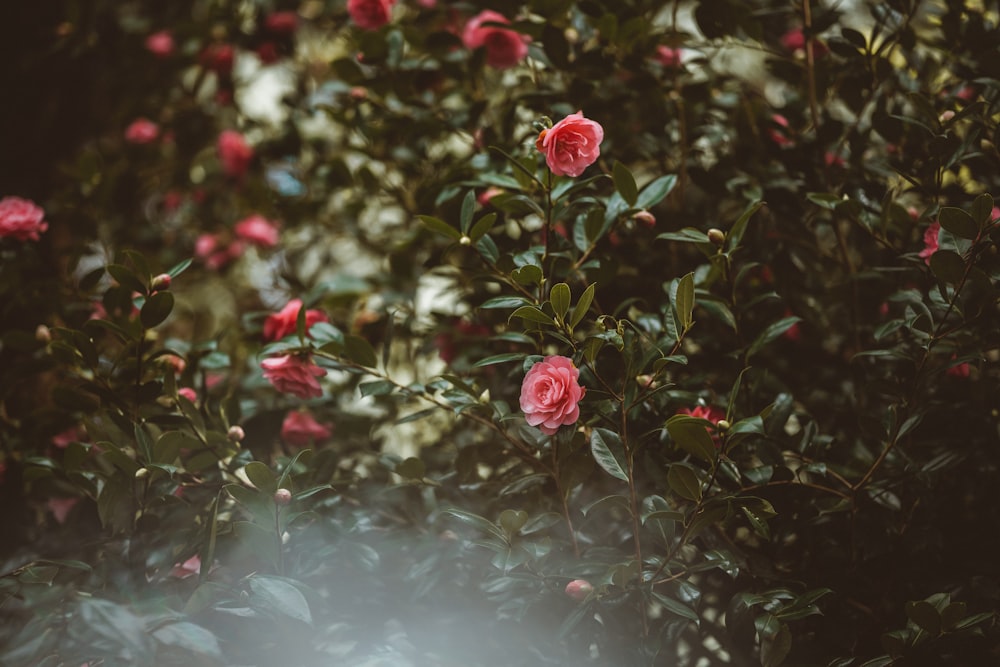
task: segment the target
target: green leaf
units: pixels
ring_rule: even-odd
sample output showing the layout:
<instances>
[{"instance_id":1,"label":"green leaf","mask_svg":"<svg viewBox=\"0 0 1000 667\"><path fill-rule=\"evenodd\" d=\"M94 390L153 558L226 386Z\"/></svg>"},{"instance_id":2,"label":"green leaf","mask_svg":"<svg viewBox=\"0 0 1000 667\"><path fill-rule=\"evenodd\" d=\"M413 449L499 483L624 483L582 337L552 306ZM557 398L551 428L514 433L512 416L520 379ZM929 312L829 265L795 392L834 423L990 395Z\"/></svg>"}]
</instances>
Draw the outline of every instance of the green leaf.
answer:
<instances>
[{"instance_id":1,"label":"green leaf","mask_svg":"<svg viewBox=\"0 0 1000 667\"><path fill-rule=\"evenodd\" d=\"M994 201L991 195L985 193L980 195L975 199L971 208L971 215L977 225L981 228L985 227L991 221L992 215L992 210L994 206Z\"/></svg>"},{"instance_id":2,"label":"green leaf","mask_svg":"<svg viewBox=\"0 0 1000 667\"><path fill-rule=\"evenodd\" d=\"M489 263L496 264L499 259L499 250L492 238L488 235L484 235L474 244L477 250Z\"/></svg>"},{"instance_id":3,"label":"green leaf","mask_svg":"<svg viewBox=\"0 0 1000 667\"><path fill-rule=\"evenodd\" d=\"M696 611L680 601L659 592L653 590L652 597L666 610L673 614L697 623L701 620Z\"/></svg>"},{"instance_id":4,"label":"green leaf","mask_svg":"<svg viewBox=\"0 0 1000 667\"><path fill-rule=\"evenodd\" d=\"M188 268L189 268L193 261L193 258L188 258L176 264L167 271L167 274L172 278L176 278Z\"/></svg>"},{"instance_id":5,"label":"green leaf","mask_svg":"<svg viewBox=\"0 0 1000 667\"><path fill-rule=\"evenodd\" d=\"M279 615L298 620L311 625L312 619L308 602L298 588L281 578L265 575L255 575L249 578L249 583L251 591L250 600L251 605L270 615Z\"/></svg>"},{"instance_id":6,"label":"green leaf","mask_svg":"<svg viewBox=\"0 0 1000 667\"><path fill-rule=\"evenodd\" d=\"M753 342L747 352L746 357L748 360L761 349L766 345L779 337L797 323L801 321L801 317L791 316L782 319L768 326Z\"/></svg>"},{"instance_id":7,"label":"green leaf","mask_svg":"<svg viewBox=\"0 0 1000 667\"><path fill-rule=\"evenodd\" d=\"M626 470L624 446L618 434L603 428L593 428L590 444L594 459L603 470L612 476L623 481L628 481Z\"/></svg>"},{"instance_id":8,"label":"green leaf","mask_svg":"<svg viewBox=\"0 0 1000 667\"><path fill-rule=\"evenodd\" d=\"M942 227L956 236L966 239L975 240L979 235L980 227L970 214L960 208L950 207L943 207L939 213L939 221Z\"/></svg>"},{"instance_id":9,"label":"green leaf","mask_svg":"<svg viewBox=\"0 0 1000 667\"><path fill-rule=\"evenodd\" d=\"M432 216L420 215L417 217L431 230L444 235L456 241L462 238L461 232L444 221Z\"/></svg>"},{"instance_id":10,"label":"green leaf","mask_svg":"<svg viewBox=\"0 0 1000 667\"><path fill-rule=\"evenodd\" d=\"M254 486L262 492L268 494L273 494L277 489L276 479L274 473L264 463L257 461L252 461L245 466L245 473L247 477Z\"/></svg>"},{"instance_id":11,"label":"green leaf","mask_svg":"<svg viewBox=\"0 0 1000 667\"><path fill-rule=\"evenodd\" d=\"M669 469L667 479L668 484L673 491L685 499L697 502L701 500L702 494L701 483L693 471L687 466L680 464L672 464Z\"/></svg>"},{"instance_id":12,"label":"green leaf","mask_svg":"<svg viewBox=\"0 0 1000 667\"><path fill-rule=\"evenodd\" d=\"M111 264L107 266L107 272L123 287L131 291L141 294L147 294L147 289L146 281L139 278L128 268L119 264Z\"/></svg>"},{"instance_id":13,"label":"green leaf","mask_svg":"<svg viewBox=\"0 0 1000 667\"><path fill-rule=\"evenodd\" d=\"M481 516L468 512L454 508L446 508L442 512L458 519L464 523L483 532L490 534L502 540L506 539L503 532L493 523Z\"/></svg>"},{"instance_id":14,"label":"green leaf","mask_svg":"<svg viewBox=\"0 0 1000 667\"><path fill-rule=\"evenodd\" d=\"M165 645L177 647L197 654L223 660L221 649L216 636L208 630L196 624L182 621L162 626L153 631L152 635L156 640Z\"/></svg>"},{"instance_id":15,"label":"green leaf","mask_svg":"<svg viewBox=\"0 0 1000 667\"><path fill-rule=\"evenodd\" d=\"M695 302L694 287L694 273L689 273L682 277L678 284L675 306L680 323L685 331L693 325L693 310Z\"/></svg>"},{"instance_id":16,"label":"green leaf","mask_svg":"<svg viewBox=\"0 0 1000 667\"><path fill-rule=\"evenodd\" d=\"M942 624L941 616L937 609L930 603L924 600L912 602L907 602L905 606L905 610L907 617L919 627L932 636L940 635Z\"/></svg>"},{"instance_id":17,"label":"green leaf","mask_svg":"<svg viewBox=\"0 0 1000 667\"><path fill-rule=\"evenodd\" d=\"M354 335L350 335L345 336L344 345L344 353L347 358L362 366L369 368L375 368L378 362L377 357L370 343L364 338Z\"/></svg>"},{"instance_id":18,"label":"green leaf","mask_svg":"<svg viewBox=\"0 0 1000 667\"><path fill-rule=\"evenodd\" d=\"M380 396L390 394L395 388L395 384L387 380L376 380L359 384L358 389L363 397L372 396Z\"/></svg>"},{"instance_id":19,"label":"green leaf","mask_svg":"<svg viewBox=\"0 0 1000 667\"><path fill-rule=\"evenodd\" d=\"M762 638L761 645L761 661L762 667L777 667L782 664L790 652L792 640L788 626L784 624L780 624L778 630L772 637L766 638Z\"/></svg>"},{"instance_id":20,"label":"green leaf","mask_svg":"<svg viewBox=\"0 0 1000 667\"><path fill-rule=\"evenodd\" d=\"M666 427L671 437L680 448L689 453L708 462L713 462L717 454L715 444L707 429L707 421L685 415L675 415L666 422Z\"/></svg>"},{"instance_id":21,"label":"green leaf","mask_svg":"<svg viewBox=\"0 0 1000 667\"><path fill-rule=\"evenodd\" d=\"M741 241L750 220L756 212L766 204L762 201L756 201L750 205L733 225L726 237L726 250L728 252L738 247Z\"/></svg>"},{"instance_id":22,"label":"green leaf","mask_svg":"<svg viewBox=\"0 0 1000 667\"><path fill-rule=\"evenodd\" d=\"M512 361L523 361L527 354L514 352L516 353L505 353L491 356L480 360L473 364L474 367L482 367Z\"/></svg>"},{"instance_id":23,"label":"green leaf","mask_svg":"<svg viewBox=\"0 0 1000 667\"><path fill-rule=\"evenodd\" d=\"M469 236L473 242L477 241L491 230L497 218L497 214L493 212L481 217L472 228L469 233Z\"/></svg>"},{"instance_id":24,"label":"green leaf","mask_svg":"<svg viewBox=\"0 0 1000 667\"><path fill-rule=\"evenodd\" d=\"M426 474L426 466L419 458L413 457L409 457L398 464L395 468L393 472L405 478L409 479L422 480Z\"/></svg>"},{"instance_id":25,"label":"green leaf","mask_svg":"<svg viewBox=\"0 0 1000 667\"><path fill-rule=\"evenodd\" d=\"M555 322L553 318L545 313L536 306L522 306L513 312L508 319L508 322L515 317L519 317L527 321L542 324L546 324L551 326L555 326Z\"/></svg>"},{"instance_id":26,"label":"green leaf","mask_svg":"<svg viewBox=\"0 0 1000 667\"><path fill-rule=\"evenodd\" d=\"M658 234L656 238L663 240L669 240L690 243L701 243L710 244L711 242L707 235L699 230L692 228L685 228L677 232L669 232Z\"/></svg>"},{"instance_id":27,"label":"green leaf","mask_svg":"<svg viewBox=\"0 0 1000 667\"><path fill-rule=\"evenodd\" d=\"M507 535L511 536L516 535L527 522L529 518L527 512L520 510L505 509L500 515L498 522Z\"/></svg>"},{"instance_id":28,"label":"green leaf","mask_svg":"<svg viewBox=\"0 0 1000 667\"><path fill-rule=\"evenodd\" d=\"M931 256L930 263L931 270L936 277L945 283L954 284L960 283L965 275L966 263L959 254L949 250L938 250Z\"/></svg>"},{"instance_id":29,"label":"green leaf","mask_svg":"<svg viewBox=\"0 0 1000 667\"><path fill-rule=\"evenodd\" d=\"M510 275L513 280L518 283L524 285L539 284L544 276L542 270L539 266L529 264L513 270Z\"/></svg>"},{"instance_id":30,"label":"green leaf","mask_svg":"<svg viewBox=\"0 0 1000 667\"><path fill-rule=\"evenodd\" d=\"M502 297L496 297L489 299L478 307L484 309L517 308L524 305L531 305L531 303L527 298L516 296L506 296Z\"/></svg>"},{"instance_id":31,"label":"green leaf","mask_svg":"<svg viewBox=\"0 0 1000 667\"><path fill-rule=\"evenodd\" d=\"M596 287L596 283L592 283L586 288L572 312L569 323L571 328L575 328L582 320L586 315L589 310L594 298Z\"/></svg>"},{"instance_id":32,"label":"green leaf","mask_svg":"<svg viewBox=\"0 0 1000 667\"><path fill-rule=\"evenodd\" d=\"M152 328L163 322L170 314L174 305L174 296L172 292L166 291L159 291L149 296L145 301L140 312L140 320L145 328Z\"/></svg>"},{"instance_id":33,"label":"green leaf","mask_svg":"<svg viewBox=\"0 0 1000 667\"><path fill-rule=\"evenodd\" d=\"M837 195L832 193L819 193L814 192L806 194L806 196L809 201L822 207L829 210L834 210L840 203L844 201L843 197Z\"/></svg>"},{"instance_id":34,"label":"green leaf","mask_svg":"<svg viewBox=\"0 0 1000 667\"><path fill-rule=\"evenodd\" d=\"M460 215L460 227L463 234L467 235L471 226L476 202L475 192L471 190L467 192L462 204Z\"/></svg>"},{"instance_id":35,"label":"green leaf","mask_svg":"<svg viewBox=\"0 0 1000 667\"><path fill-rule=\"evenodd\" d=\"M678 181L677 176L673 174L669 174L658 178L645 186L639 194L635 204L635 208L648 209L654 206L664 199L673 189Z\"/></svg>"},{"instance_id":36,"label":"green leaf","mask_svg":"<svg viewBox=\"0 0 1000 667\"><path fill-rule=\"evenodd\" d=\"M551 288L549 298L557 318L562 319L569 310L572 296L569 286L565 283L558 283Z\"/></svg>"},{"instance_id":37,"label":"green leaf","mask_svg":"<svg viewBox=\"0 0 1000 667\"><path fill-rule=\"evenodd\" d=\"M634 177L631 172L625 165L618 161L613 164L612 175L613 181L617 191L630 206L635 206L638 198L638 189Z\"/></svg>"}]
</instances>

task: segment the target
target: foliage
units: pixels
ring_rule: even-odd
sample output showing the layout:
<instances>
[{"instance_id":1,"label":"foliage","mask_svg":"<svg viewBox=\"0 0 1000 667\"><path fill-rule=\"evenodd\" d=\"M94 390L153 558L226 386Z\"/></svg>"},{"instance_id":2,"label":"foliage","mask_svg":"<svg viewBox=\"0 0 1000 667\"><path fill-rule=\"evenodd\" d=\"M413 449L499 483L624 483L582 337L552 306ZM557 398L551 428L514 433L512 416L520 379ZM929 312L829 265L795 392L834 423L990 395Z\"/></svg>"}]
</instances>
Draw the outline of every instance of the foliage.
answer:
<instances>
[{"instance_id":1,"label":"foliage","mask_svg":"<svg viewBox=\"0 0 1000 667\"><path fill-rule=\"evenodd\" d=\"M50 226L39 241L0 237L1 665L699 665L988 665L998 658L996 561L983 536L997 511L1000 239L998 125L997 12L967 2L903 0L840 5L786 2L542 0L492 7L480 2L398 2L386 24L339 1L60 2L27 13L55 42L17 38L16 82L47 75L52 99L88 84L57 144L11 168L43 138L29 104L7 109L11 151L0 194L34 198ZM521 385L533 365L553 356L571 360L584 392L575 424L561 404L554 435L526 423ZM578 111L604 134L579 177L553 166L535 140ZM469 49L462 26L485 9L502 10L506 22L481 20L486 47Z\"/></svg>"}]
</instances>

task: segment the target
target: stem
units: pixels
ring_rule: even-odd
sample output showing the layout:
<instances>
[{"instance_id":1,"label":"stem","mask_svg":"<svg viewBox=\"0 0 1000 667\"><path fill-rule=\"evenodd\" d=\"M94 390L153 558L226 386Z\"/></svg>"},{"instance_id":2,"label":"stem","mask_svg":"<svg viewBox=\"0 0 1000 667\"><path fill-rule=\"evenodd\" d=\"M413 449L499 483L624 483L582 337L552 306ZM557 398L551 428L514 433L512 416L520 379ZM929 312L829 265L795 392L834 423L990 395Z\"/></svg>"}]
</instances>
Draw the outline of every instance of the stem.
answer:
<instances>
[{"instance_id":1,"label":"stem","mask_svg":"<svg viewBox=\"0 0 1000 667\"><path fill-rule=\"evenodd\" d=\"M552 211L553 207L552 196L552 174L551 170L547 170L545 188L546 200L545 217L543 229L543 235L544 247L541 262L543 274L543 278L539 285L539 291L538 302L544 301L545 287L545 276L549 274L545 267L549 256L550 242L552 231Z\"/></svg>"},{"instance_id":2,"label":"stem","mask_svg":"<svg viewBox=\"0 0 1000 667\"><path fill-rule=\"evenodd\" d=\"M802 6L804 30L806 37L806 62L809 104L814 132L819 133L820 119L816 89L815 70L814 38L812 34L812 18L810 0L803 0Z\"/></svg>"},{"instance_id":3,"label":"stem","mask_svg":"<svg viewBox=\"0 0 1000 667\"><path fill-rule=\"evenodd\" d=\"M639 572L640 585L643 580L642 576L643 564L641 545L641 534L640 511L634 473L634 449L629 446L627 427L627 412L626 407L622 401L621 410L621 438L626 454L627 473L630 496L630 505L633 527L634 552ZM649 629L645 605L641 605L641 614L644 637L648 636Z\"/></svg>"}]
</instances>

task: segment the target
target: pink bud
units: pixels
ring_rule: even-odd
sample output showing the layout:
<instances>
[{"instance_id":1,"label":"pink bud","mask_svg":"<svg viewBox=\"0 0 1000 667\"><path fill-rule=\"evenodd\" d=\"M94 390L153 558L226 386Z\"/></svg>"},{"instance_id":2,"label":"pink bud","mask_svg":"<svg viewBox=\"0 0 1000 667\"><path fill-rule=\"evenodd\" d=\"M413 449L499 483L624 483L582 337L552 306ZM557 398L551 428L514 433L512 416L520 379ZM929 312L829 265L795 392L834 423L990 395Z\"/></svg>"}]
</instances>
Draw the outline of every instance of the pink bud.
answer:
<instances>
[{"instance_id":1,"label":"pink bud","mask_svg":"<svg viewBox=\"0 0 1000 667\"><path fill-rule=\"evenodd\" d=\"M172 279L170 275L165 272L154 277L151 282L151 290L156 291L165 290L170 288Z\"/></svg>"},{"instance_id":2,"label":"pink bud","mask_svg":"<svg viewBox=\"0 0 1000 667\"><path fill-rule=\"evenodd\" d=\"M565 589L565 594L572 599L576 601L582 601L588 597L593 591L593 587L587 580L577 579L568 583Z\"/></svg>"},{"instance_id":3,"label":"pink bud","mask_svg":"<svg viewBox=\"0 0 1000 667\"><path fill-rule=\"evenodd\" d=\"M273 498L276 505L283 506L287 506L292 501L292 493L287 489L283 488L279 488L274 494Z\"/></svg>"},{"instance_id":4,"label":"pink bud","mask_svg":"<svg viewBox=\"0 0 1000 667\"><path fill-rule=\"evenodd\" d=\"M227 434L227 439L233 442L238 442L242 441L245 437L245 431L241 426L237 425L233 425L228 429Z\"/></svg>"},{"instance_id":5,"label":"pink bud","mask_svg":"<svg viewBox=\"0 0 1000 667\"><path fill-rule=\"evenodd\" d=\"M649 227L655 226L656 222L655 216L647 210L641 210L632 215L633 219Z\"/></svg>"}]
</instances>

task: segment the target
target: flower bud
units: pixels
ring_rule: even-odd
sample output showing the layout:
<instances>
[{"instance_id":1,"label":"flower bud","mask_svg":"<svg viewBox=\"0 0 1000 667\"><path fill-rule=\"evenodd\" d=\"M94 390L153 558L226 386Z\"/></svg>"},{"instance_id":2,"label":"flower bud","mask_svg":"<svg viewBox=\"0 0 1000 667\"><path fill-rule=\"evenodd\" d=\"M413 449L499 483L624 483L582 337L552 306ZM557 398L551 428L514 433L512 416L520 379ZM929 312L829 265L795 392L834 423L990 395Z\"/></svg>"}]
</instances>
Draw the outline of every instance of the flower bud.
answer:
<instances>
[{"instance_id":1,"label":"flower bud","mask_svg":"<svg viewBox=\"0 0 1000 667\"><path fill-rule=\"evenodd\" d=\"M642 210L633 214L632 218L638 222L650 227L655 226L656 222L655 216L647 210Z\"/></svg>"},{"instance_id":2,"label":"flower bud","mask_svg":"<svg viewBox=\"0 0 1000 667\"><path fill-rule=\"evenodd\" d=\"M143 479L149 476L149 469L144 467L137 469L133 476L137 479Z\"/></svg>"},{"instance_id":3,"label":"flower bud","mask_svg":"<svg viewBox=\"0 0 1000 667\"><path fill-rule=\"evenodd\" d=\"M276 505L281 506L287 506L292 501L292 493L287 489L283 488L279 488L274 494L273 498Z\"/></svg>"},{"instance_id":4,"label":"flower bud","mask_svg":"<svg viewBox=\"0 0 1000 667\"><path fill-rule=\"evenodd\" d=\"M572 599L576 601L581 601L587 598L593 591L593 587L587 580L577 579L568 583L565 589L565 594Z\"/></svg>"},{"instance_id":5,"label":"flower bud","mask_svg":"<svg viewBox=\"0 0 1000 667\"><path fill-rule=\"evenodd\" d=\"M728 430L732 425L725 419L721 419L716 423L716 427L720 432L724 432Z\"/></svg>"},{"instance_id":6,"label":"flower bud","mask_svg":"<svg viewBox=\"0 0 1000 667\"><path fill-rule=\"evenodd\" d=\"M471 245L472 242L470 237L466 235L464 235L460 238L459 243L462 245L467 246Z\"/></svg>"},{"instance_id":7,"label":"flower bud","mask_svg":"<svg viewBox=\"0 0 1000 667\"><path fill-rule=\"evenodd\" d=\"M718 246L722 246L725 241L726 237L724 232L716 228L712 228L708 230L707 235L709 239L714 245Z\"/></svg>"},{"instance_id":8,"label":"flower bud","mask_svg":"<svg viewBox=\"0 0 1000 667\"><path fill-rule=\"evenodd\" d=\"M151 290L156 291L170 289L172 277L168 274L164 273L158 275L151 280Z\"/></svg>"},{"instance_id":9,"label":"flower bud","mask_svg":"<svg viewBox=\"0 0 1000 667\"><path fill-rule=\"evenodd\" d=\"M245 437L245 431L241 426L237 425L233 425L228 429L227 434L227 439L232 442L238 442L242 441Z\"/></svg>"},{"instance_id":10,"label":"flower bud","mask_svg":"<svg viewBox=\"0 0 1000 667\"><path fill-rule=\"evenodd\" d=\"M51 341L51 331L47 326L43 324L39 324L36 328L35 333L35 338L38 342L47 343Z\"/></svg>"}]
</instances>

